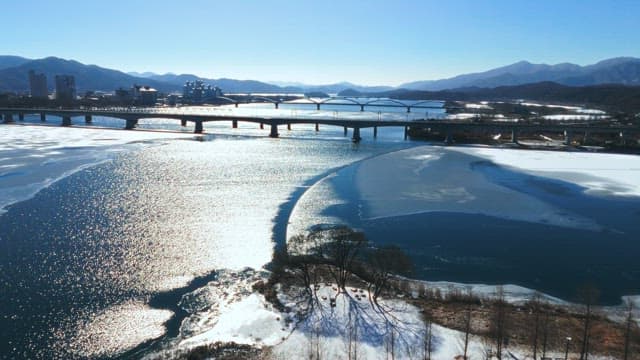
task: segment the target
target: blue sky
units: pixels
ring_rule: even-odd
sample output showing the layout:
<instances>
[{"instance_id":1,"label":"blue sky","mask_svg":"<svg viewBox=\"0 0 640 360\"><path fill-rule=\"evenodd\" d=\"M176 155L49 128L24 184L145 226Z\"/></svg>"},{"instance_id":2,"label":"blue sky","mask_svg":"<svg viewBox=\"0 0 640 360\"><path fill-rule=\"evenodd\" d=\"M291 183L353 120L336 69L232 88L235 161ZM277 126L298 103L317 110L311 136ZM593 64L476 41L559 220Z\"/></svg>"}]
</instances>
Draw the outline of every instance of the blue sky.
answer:
<instances>
[{"instance_id":1,"label":"blue sky","mask_svg":"<svg viewBox=\"0 0 640 360\"><path fill-rule=\"evenodd\" d=\"M318 84L345 81L371 85L378 84L397 85L407 81L444 78L463 73L481 71L523 60L539 63L573 62L583 65L618 56L640 56L640 0L591 1L563 0L462 1L458 0L281 1L129 0L90 1L84 0L48 1L22 0L3 2L0 13L3 32L0 53L36 58L56 56L126 71L141 71L191 73L213 78L224 77L243 79L295 81Z\"/></svg>"}]
</instances>

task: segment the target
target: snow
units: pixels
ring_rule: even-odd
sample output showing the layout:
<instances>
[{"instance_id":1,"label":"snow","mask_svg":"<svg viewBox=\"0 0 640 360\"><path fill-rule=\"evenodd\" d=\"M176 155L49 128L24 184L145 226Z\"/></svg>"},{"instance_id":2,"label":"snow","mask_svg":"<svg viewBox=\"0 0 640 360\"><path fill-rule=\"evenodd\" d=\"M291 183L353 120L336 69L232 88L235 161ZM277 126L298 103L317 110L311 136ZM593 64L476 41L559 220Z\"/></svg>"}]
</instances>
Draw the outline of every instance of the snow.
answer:
<instances>
[{"instance_id":1,"label":"snow","mask_svg":"<svg viewBox=\"0 0 640 360\"><path fill-rule=\"evenodd\" d=\"M231 304L223 310L216 323L211 329L193 337L187 339L180 343L181 347L193 348L199 345L221 342L233 342L239 344L246 344L261 347L267 345L274 345L282 340L290 331L279 313L270 306L261 294L252 294L237 302Z\"/></svg>"},{"instance_id":2,"label":"snow","mask_svg":"<svg viewBox=\"0 0 640 360\"><path fill-rule=\"evenodd\" d=\"M558 114L554 115L547 115L543 116L544 119L549 120L561 121L576 120L584 121L591 120L599 120L608 118L609 117L604 115L584 114Z\"/></svg>"},{"instance_id":3,"label":"snow","mask_svg":"<svg viewBox=\"0 0 640 360\"><path fill-rule=\"evenodd\" d=\"M640 156L619 154L567 152L554 152L531 150L502 149L479 147L451 147L450 150L464 153L485 158L497 164L515 168L523 172L574 183L585 188L585 192L593 195L640 196Z\"/></svg>"},{"instance_id":4,"label":"snow","mask_svg":"<svg viewBox=\"0 0 640 360\"><path fill-rule=\"evenodd\" d=\"M151 144L155 141L163 139L192 138L192 134L185 134L162 132L114 130L90 128L68 128L45 126L0 125L0 137L3 141L0 145L0 214L6 211L6 207L17 202L27 200L44 188L61 179L87 167L112 159L119 153Z\"/></svg>"},{"instance_id":5,"label":"snow","mask_svg":"<svg viewBox=\"0 0 640 360\"><path fill-rule=\"evenodd\" d=\"M467 103L466 105L465 103L465 108L472 109L493 109L493 108L485 103Z\"/></svg>"}]
</instances>

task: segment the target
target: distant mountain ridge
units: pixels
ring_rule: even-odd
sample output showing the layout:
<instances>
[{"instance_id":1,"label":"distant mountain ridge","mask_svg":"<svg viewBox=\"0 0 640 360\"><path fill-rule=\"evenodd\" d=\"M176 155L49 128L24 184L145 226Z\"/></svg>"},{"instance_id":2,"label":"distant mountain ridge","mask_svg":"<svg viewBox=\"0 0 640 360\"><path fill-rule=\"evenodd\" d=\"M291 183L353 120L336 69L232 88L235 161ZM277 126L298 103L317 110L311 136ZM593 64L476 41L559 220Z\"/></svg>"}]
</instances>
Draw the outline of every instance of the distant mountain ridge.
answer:
<instances>
[{"instance_id":1,"label":"distant mountain ridge","mask_svg":"<svg viewBox=\"0 0 640 360\"><path fill-rule=\"evenodd\" d=\"M185 81L201 80L219 87L226 93L291 93L322 92L332 94L343 92L348 89L362 93L372 93L385 92L403 88L410 90L427 90L434 91L452 89L481 88L493 88L503 86L511 86L549 81L572 86L584 86L602 84L640 85L640 59L631 57L621 57L604 60L592 65L584 66L568 63L563 63L554 65L536 64L524 61L478 73L466 74L447 79L410 82L397 87L385 86L361 86L346 82L323 85L308 85L300 83L270 83L253 80L240 80L224 78L216 79L209 79L190 74L175 74L169 73L161 75L150 72L136 72L126 73L93 65L86 65L73 60L67 60L54 57L33 60L17 56L0 56L0 92L29 92L28 71L32 70L46 74L50 91L54 88L54 76L58 74L74 75L79 92L90 90L112 91L120 87L128 88L135 84L148 85L164 92L181 92Z\"/></svg>"},{"instance_id":2,"label":"distant mountain ridge","mask_svg":"<svg viewBox=\"0 0 640 360\"><path fill-rule=\"evenodd\" d=\"M501 86L508 86L550 81L565 85L580 86L608 84L640 85L640 59L631 57L620 57L601 61L595 64L584 66L568 63L563 63L554 65L538 64L522 61L506 66L493 69L483 72L459 75L448 79L419 81L402 84L398 87L414 90L428 90L433 91L471 87L490 88Z\"/></svg>"}]
</instances>

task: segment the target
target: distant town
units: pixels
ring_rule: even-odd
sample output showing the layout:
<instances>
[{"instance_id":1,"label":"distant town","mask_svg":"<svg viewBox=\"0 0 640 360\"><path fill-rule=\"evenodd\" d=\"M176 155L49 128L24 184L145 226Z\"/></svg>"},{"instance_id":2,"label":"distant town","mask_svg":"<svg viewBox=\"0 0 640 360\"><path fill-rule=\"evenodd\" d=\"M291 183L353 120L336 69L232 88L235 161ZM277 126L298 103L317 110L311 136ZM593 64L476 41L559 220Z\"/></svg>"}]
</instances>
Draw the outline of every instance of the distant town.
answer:
<instances>
[{"instance_id":1,"label":"distant town","mask_svg":"<svg viewBox=\"0 0 640 360\"><path fill-rule=\"evenodd\" d=\"M78 94L74 75L59 74L55 75L55 91L49 94L46 74L30 70L28 74L30 94L3 94L9 101L9 97L26 105L49 105L53 104L62 106L76 104L84 105L89 104L100 106L126 105L131 106L148 106L165 105L174 106L179 104L192 105L199 105L209 103L219 103L218 99L224 95L220 88L200 80L190 81L185 82L182 93L163 93L152 87L144 84L132 84L130 88L119 87L112 92L96 91L88 91Z\"/></svg>"}]
</instances>

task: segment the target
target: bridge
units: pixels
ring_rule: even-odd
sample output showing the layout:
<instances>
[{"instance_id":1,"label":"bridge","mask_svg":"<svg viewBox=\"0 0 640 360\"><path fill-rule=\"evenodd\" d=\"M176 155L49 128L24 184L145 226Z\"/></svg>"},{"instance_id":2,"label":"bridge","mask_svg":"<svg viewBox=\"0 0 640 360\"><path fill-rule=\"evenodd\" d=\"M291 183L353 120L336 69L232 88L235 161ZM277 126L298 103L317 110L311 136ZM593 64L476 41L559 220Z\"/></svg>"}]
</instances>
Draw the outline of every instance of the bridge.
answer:
<instances>
[{"instance_id":1,"label":"bridge","mask_svg":"<svg viewBox=\"0 0 640 360\"><path fill-rule=\"evenodd\" d=\"M570 145L575 135L583 134L585 138L593 134L617 134L623 142L633 134L640 134L640 127L628 126L614 126L582 124L535 124L511 122L492 122L484 123L431 119L409 119L408 114L392 113L350 112L327 114L328 112L271 110L252 113L250 109L240 109L220 107L174 108L139 108L112 107L108 108L86 108L66 109L44 108L0 108L4 124L15 122L16 115L19 120L24 120L24 115L39 114L41 122L47 121L47 116L60 118L62 126L71 126L73 117L84 118L85 123L91 123L94 115L124 120L124 129L134 129L141 119L155 118L174 119L181 122L182 127L190 123L194 123L194 133L204 133L204 123L229 121L235 129L239 121L259 124L262 130L265 125L270 126L269 136L275 138L279 136L278 127L286 125L290 131L292 124L315 124L315 130L319 132L319 125L338 126L343 128L346 137L348 129L352 129L352 141L357 142L361 141L360 128L373 128L373 137L377 136L378 127L404 127L404 138L407 139L409 128L425 129L443 134L445 143L453 143L455 133L491 133L510 134L512 142L517 143L519 133L554 132L564 134L565 143Z\"/></svg>"},{"instance_id":2,"label":"bridge","mask_svg":"<svg viewBox=\"0 0 640 360\"><path fill-rule=\"evenodd\" d=\"M381 107L390 108L405 108L407 113L411 113L411 109L442 109L442 106L431 105L436 101L431 100L413 101L404 101L388 98L371 98L349 97L341 97L319 98L307 97L286 101L277 96L242 94L229 94L226 96L220 96L215 99L222 100L235 105L236 109L240 104L253 103L269 103L273 104L275 109L279 109L279 104L304 105L308 105L315 106L316 110L321 110L321 105L342 106L355 106L360 108L360 111L364 112L366 108L377 108Z\"/></svg>"}]
</instances>

